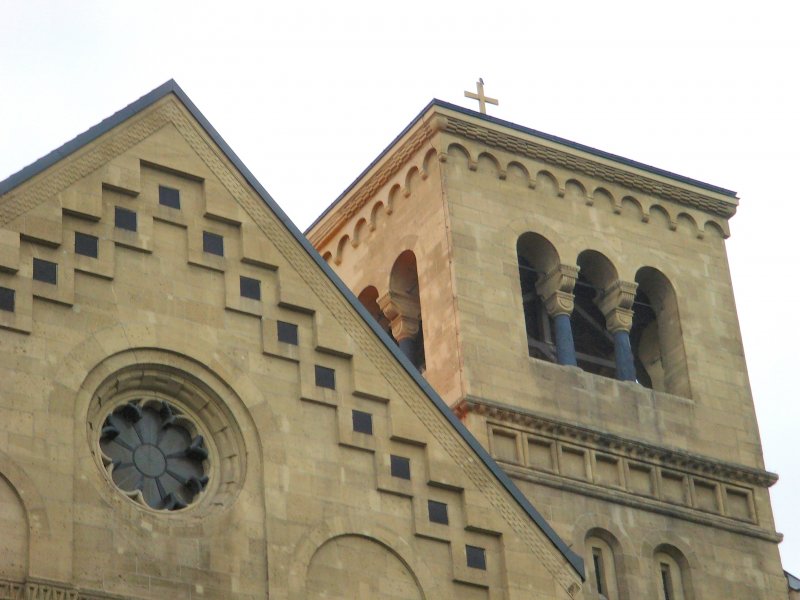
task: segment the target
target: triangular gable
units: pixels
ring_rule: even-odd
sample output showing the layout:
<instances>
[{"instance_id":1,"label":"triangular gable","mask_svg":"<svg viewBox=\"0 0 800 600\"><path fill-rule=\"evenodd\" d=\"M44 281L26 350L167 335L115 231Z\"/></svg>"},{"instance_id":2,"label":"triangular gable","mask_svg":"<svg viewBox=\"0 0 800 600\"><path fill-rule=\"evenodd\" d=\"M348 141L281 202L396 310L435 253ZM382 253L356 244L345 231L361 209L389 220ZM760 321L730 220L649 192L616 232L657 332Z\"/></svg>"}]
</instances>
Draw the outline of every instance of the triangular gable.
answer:
<instances>
[{"instance_id":1,"label":"triangular gable","mask_svg":"<svg viewBox=\"0 0 800 600\"><path fill-rule=\"evenodd\" d=\"M79 179L87 176L108 158L108 152L122 153L126 144L132 145L166 125L174 125L201 156L266 236L274 243L304 281L324 303L331 318L336 320L422 421L474 484L486 494L494 508L514 530L527 540L527 545L542 561L554 577L568 590L572 579L548 550L542 548L538 538L529 528L533 522L578 575L583 576L583 560L572 552L410 363L388 336L380 329L353 295L174 81L169 81L81 135L0 183L0 226L46 208L46 202ZM130 119L151 109L170 94L174 95L221 152L222 156L214 155L176 106L166 103L138 121L132 129L115 138L112 149L92 146L99 138ZM235 178L226 175L226 164L222 161L229 161L277 218L277 222L266 216L262 207L248 206L250 195ZM317 339L315 345L346 355L353 351L340 341ZM69 172L45 172L62 159L77 154L81 157L71 163ZM511 496L528 520L521 519L517 511L507 510L508 497L504 492ZM364 368L364 380L379 381L370 368ZM280 298L285 305L301 304L303 299ZM423 391L428 402L420 403L418 389ZM431 419L431 408L440 417ZM281 230L288 231L292 236L286 237ZM319 278L320 270L328 279ZM463 452L464 444L471 452Z\"/></svg>"}]
</instances>

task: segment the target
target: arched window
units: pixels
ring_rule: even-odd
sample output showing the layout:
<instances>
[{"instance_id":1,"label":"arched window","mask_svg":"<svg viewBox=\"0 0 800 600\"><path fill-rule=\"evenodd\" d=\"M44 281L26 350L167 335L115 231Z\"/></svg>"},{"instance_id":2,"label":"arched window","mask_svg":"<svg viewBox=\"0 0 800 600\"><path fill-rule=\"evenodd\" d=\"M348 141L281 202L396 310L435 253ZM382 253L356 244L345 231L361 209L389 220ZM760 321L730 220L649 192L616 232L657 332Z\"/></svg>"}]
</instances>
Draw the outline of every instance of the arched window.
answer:
<instances>
[{"instance_id":1,"label":"arched window","mask_svg":"<svg viewBox=\"0 0 800 600\"><path fill-rule=\"evenodd\" d=\"M575 304L571 319L572 329L578 365L586 371L613 378L616 374L614 339L607 329L605 317L597 304L606 289L618 279L617 272L612 263L601 253L591 250L585 250L578 256L579 276L574 290Z\"/></svg>"},{"instance_id":2,"label":"arched window","mask_svg":"<svg viewBox=\"0 0 800 600\"><path fill-rule=\"evenodd\" d=\"M552 244L539 234L528 232L519 237L517 244L518 263L524 315L528 344L529 356L556 363L557 355L554 332L551 319L536 288L536 283L560 264L558 255Z\"/></svg>"},{"instance_id":3,"label":"arched window","mask_svg":"<svg viewBox=\"0 0 800 600\"><path fill-rule=\"evenodd\" d=\"M659 600L691 600L691 591L688 576L688 565L682 554L675 547L663 545L657 548L654 557L655 574Z\"/></svg>"},{"instance_id":4,"label":"arched window","mask_svg":"<svg viewBox=\"0 0 800 600\"><path fill-rule=\"evenodd\" d=\"M615 553L609 541L616 542L607 532L596 532L590 532L585 541L587 570L589 593L588 598L603 600L620 600L619 589L617 578L617 567Z\"/></svg>"},{"instance_id":5,"label":"arched window","mask_svg":"<svg viewBox=\"0 0 800 600\"><path fill-rule=\"evenodd\" d=\"M404 353L421 372L425 370L425 356L423 326L421 311L416 257L412 251L406 250L399 255L392 267L390 275L390 291L378 301L380 306L390 323L393 336Z\"/></svg>"},{"instance_id":6,"label":"arched window","mask_svg":"<svg viewBox=\"0 0 800 600\"><path fill-rule=\"evenodd\" d=\"M657 268L643 267L636 273L637 292L633 307L634 315L631 333L631 346L633 350L637 379L641 384L658 391L662 391L690 398L687 363L684 348L675 292L669 280Z\"/></svg>"}]
</instances>

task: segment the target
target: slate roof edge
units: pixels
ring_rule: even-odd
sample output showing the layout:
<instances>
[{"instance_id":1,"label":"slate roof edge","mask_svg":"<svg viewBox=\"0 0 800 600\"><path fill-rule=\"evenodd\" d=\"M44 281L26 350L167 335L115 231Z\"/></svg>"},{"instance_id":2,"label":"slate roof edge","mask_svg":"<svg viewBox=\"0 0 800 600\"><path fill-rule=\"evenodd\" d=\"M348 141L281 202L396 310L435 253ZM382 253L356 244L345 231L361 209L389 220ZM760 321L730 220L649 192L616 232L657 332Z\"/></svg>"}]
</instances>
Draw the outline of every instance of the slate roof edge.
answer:
<instances>
[{"instance_id":1,"label":"slate roof edge","mask_svg":"<svg viewBox=\"0 0 800 600\"><path fill-rule=\"evenodd\" d=\"M0 182L0 196L6 193L112 129L171 93L179 99L231 162L327 276L413 379L503 486L548 538L582 579L586 580L583 559L572 551L463 424L380 327L348 288L245 165L175 81L171 79L150 92L33 163ZM437 101L433 100L400 135L398 139Z\"/></svg>"},{"instance_id":2,"label":"slate roof edge","mask_svg":"<svg viewBox=\"0 0 800 600\"><path fill-rule=\"evenodd\" d=\"M796 577L787 571L784 570L784 574L787 580L788 586L790 591L800 591L800 578Z\"/></svg>"},{"instance_id":3,"label":"slate roof edge","mask_svg":"<svg viewBox=\"0 0 800 600\"><path fill-rule=\"evenodd\" d=\"M360 183L363 179L422 118L432 107L437 106L471 117L558 144L633 168L728 197L737 200L737 192L678 174L586 145L527 127L434 98L414 118L353 181L305 230L306 235L319 224L339 203L351 191Z\"/></svg>"}]
</instances>

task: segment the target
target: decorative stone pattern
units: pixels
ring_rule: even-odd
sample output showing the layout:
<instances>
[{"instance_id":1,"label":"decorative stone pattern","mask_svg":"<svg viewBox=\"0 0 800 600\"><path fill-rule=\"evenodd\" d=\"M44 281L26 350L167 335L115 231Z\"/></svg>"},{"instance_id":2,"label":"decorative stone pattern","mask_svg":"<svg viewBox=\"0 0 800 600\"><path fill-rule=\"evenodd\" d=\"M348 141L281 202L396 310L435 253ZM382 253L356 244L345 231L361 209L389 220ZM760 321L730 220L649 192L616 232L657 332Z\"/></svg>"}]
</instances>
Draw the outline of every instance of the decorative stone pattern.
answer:
<instances>
[{"instance_id":1,"label":"decorative stone pattern","mask_svg":"<svg viewBox=\"0 0 800 600\"><path fill-rule=\"evenodd\" d=\"M73 204L67 214L58 209L46 233L30 232L31 222L10 217L23 253L50 240L77 275L70 284L72 302L38 303L34 292L26 294L28 304L36 306L41 322L32 321L27 337L4 330L1 349L11 355L7 342L37 345L47 329L51 346L37 357L54 383L51 397L38 390L30 402L48 427L86 419L85 441L35 439L58 457L58 483L47 495L66 560L49 566L37 557L33 568L68 582L75 576L90 589L110 588L131 597L264 597L267 588L265 518L279 531L271 542L270 587L287 594L285 566L299 535L317 524L360 510L410 528L412 545L435 559L422 566L448 575L427 580L453 598L451 590L479 588L488 598L505 598L511 589L529 589L532 575L544 599L578 593L580 582L576 572L465 443L274 214L269 211L175 99L167 98L140 118L163 117L160 127L134 129L144 136L136 152L145 152L151 136L160 136L158 151L134 161L127 182L99 188L97 205ZM182 511L154 511L127 501L96 468L105 466L97 441L114 408L145 398L137 407L147 413L150 398L171 404L201 429L209 452L207 489ZM74 165L69 157L1 199L2 206L23 197L37 206L49 206L58 187L74 185L109 163L131 165L130 144L115 145L113 133L94 142ZM392 452L412 456L412 503L370 482L383 480ZM76 223L100 240L98 264L77 262L67 244ZM432 539L419 510L431 498L451 505L451 528ZM121 233L110 228L109 210L118 204L137 211L137 231ZM154 206L153 180L181 190L181 211ZM204 230L225 236L225 257L209 256L198 250ZM320 392L312 382L315 363L337 370L337 389ZM202 356L204 378L224 377L231 390L212 394L188 365ZM462 551L467 544L486 549L487 570L467 569ZM262 301L239 298L239 274L260 279ZM276 340L276 320L297 323L299 344L290 346ZM373 435L352 432L352 409L372 413ZM348 486L321 478L334 455L342 458L334 471L347 479ZM31 279L22 262L12 278L18 291ZM139 359L120 368L114 360L128 352ZM390 530L389 525L372 523L371 537ZM16 437L26 425L3 423ZM239 410L241 431L225 410ZM314 459L306 472L296 473L298 463ZM76 393L82 403L83 414L74 414ZM326 508L320 507L320 486L325 485ZM39 469L36 476L54 476L54 470ZM154 278L146 287L132 276ZM268 518L259 512L259 504L271 507ZM327 445L330 422L337 439ZM277 405L286 409L277 415L269 414ZM77 599L84 593L63 587Z\"/></svg>"},{"instance_id":2,"label":"decorative stone pattern","mask_svg":"<svg viewBox=\"0 0 800 600\"><path fill-rule=\"evenodd\" d=\"M668 469L651 462L629 458L624 455L601 451L592 447L569 440L537 435L529 431L512 429L489 422L495 457L501 461L518 465L537 471L574 479L599 486L682 506L749 523L756 523L752 489L729 482L696 475L691 472ZM514 451L500 449L511 444ZM768 534L768 539L774 539L774 535Z\"/></svg>"},{"instance_id":3,"label":"decorative stone pattern","mask_svg":"<svg viewBox=\"0 0 800 600\"><path fill-rule=\"evenodd\" d=\"M453 409L462 416L472 411L496 422L513 423L515 427L520 426L525 427L527 431L553 439L563 439L569 444L612 449L617 453L637 459L642 458L655 463L703 476L710 474L718 478L748 486L770 487L778 481L778 475L766 471L714 460L674 448L668 448L632 439L628 439L595 429L574 424L559 421L529 412L513 411L485 400L470 397ZM516 438L518 434L510 430L505 434Z\"/></svg>"},{"instance_id":4,"label":"decorative stone pattern","mask_svg":"<svg viewBox=\"0 0 800 600\"><path fill-rule=\"evenodd\" d=\"M360 349L386 378L399 397L407 404L477 488L488 497L494 507L512 529L520 534L548 570L567 591L575 581L575 576L566 562L555 554L549 541L521 510L510 503L507 494L493 477L466 450L464 441L444 421L430 401L417 391L402 368L352 310L330 280L321 278L318 269L272 215L265 210L258 200L248 193L174 104L167 104L166 108L171 114L173 122L193 148L231 193L268 238L272 241L291 266L314 292L321 304L327 307Z\"/></svg>"},{"instance_id":5,"label":"decorative stone pattern","mask_svg":"<svg viewBox=\"0 0 800 600\"><path fill-rule=\"evenodd\" d=\"M85 591L50 583L28 582L17 582L0 579L0 600L125 600L122 596L98 592Z\"/></svg>"},{"instance_id":6,"label":"decorative stone pattern","mask_svg":"<svg viewBox=\"0 0 800 600\"><path fill-rule=\"evenodd\" d=\"M192 435L191 431L196 431L196 426L166 401L130 401L113 411L106 419L101 430L99 441L103 460L113 481L126 495L155 509L178 510L187 507L207 485L208 477L203 463L209 458L202 435Z\"/></svg>"},{"instance_id":7,"label":"decorative stone pattern","mask_svg":"<svg viewBox=\"0 0 800 600\"><path fill-rule=\"evenodd\" d=\"M523 156L556 165L629 188L639 190L654 196L666 198L680 204L697 208L722 217L729 218L734 214L736 205L729 201L718 200L698 193L694 193L629 171L577 156L568 152L549 147L505 133L498 132L461 119L447 118L446 131L519 156Z\"/></svg>"},{"instance_id":8,"label":"decorative stone pattern","mask_svg":"<svg viewBox=\"0 0 800 600\"><path fill-rule=\"evenodd\" d=\"M507 181L509 170L516 169L524 175L530 188L535 189L540 175L555 181L560 196L566 196L567 184L577 191L584 204L598 208L604 206L594 198L608 197L611 201L609 207L616 214L622 214L624 204L636 206L639 222L648 223L652 212L659 211L668 215L669 229L677 230L679 217L690 223L697 238L704 239L706 227L713 227L727 235L727 220L735 214L736 202L717 199L660 182L619 169L574 156L566 152L528 142L450 117L438 116L430 121L423 122L412 137L402 143L397 153L357 187L352 195L341 199L321 223L309 231L309 238L318 249L328 245L333 237L339 238L336 265L341 262L341 247L345 240L356 247L360 238L356 230L361 222L355 217L368 205L385 207L390 216L393 209L392 190L386 199L379 192L401 172L405 173L403 180L407 183L414 172L424 175L429 171L424 165L429 159L427 154L421 167L408 159L421 147L420 138L430 142L437 132L444 131L459 137L458 147L466 153L471 171L477 170L477 158L483 158L496 166L498 180ZM500 152L510 152L508 159L477 148L470 148L466 140L484 143ZM441 136L436 139L439 160L446 162L451 149ZM552 165L569 171L569 177L561 177L545 166ZM627 189L623 196L609 191L609 184ZM369 227L374 228L376 208L369 211ZM694 214L670 205L670 201L699 212ZM702 214L713 215L720 218L702 221ZM637 198L630 190L635 190L648 197ZM405 184L403 193L406 197L410 192ZM523 162L521 156L538 162ZM442 119L446 120L447 127L440 126ZM579 164L584 168L576 169L574 164ZM404 162L395 160L402 155Z\"/></svg>"}]
</instances>

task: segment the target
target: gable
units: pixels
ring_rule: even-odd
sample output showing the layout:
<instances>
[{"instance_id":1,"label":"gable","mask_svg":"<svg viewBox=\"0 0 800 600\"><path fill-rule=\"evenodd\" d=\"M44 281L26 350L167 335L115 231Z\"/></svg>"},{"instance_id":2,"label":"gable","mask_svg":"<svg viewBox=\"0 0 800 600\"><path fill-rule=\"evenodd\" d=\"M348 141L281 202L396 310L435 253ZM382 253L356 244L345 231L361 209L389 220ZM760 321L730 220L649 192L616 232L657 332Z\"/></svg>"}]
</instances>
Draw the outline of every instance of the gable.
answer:
<instances>
[{"instance_id":1,"label":"gable","mask_svg":"<svg viewBox=\"0 0 800 600\"><path fill-rule=\"evenodd\" d=\"M438 580L487 591L544 587L543 597L556 597L556 589L575 593L581 564L381 331L176 85L172 81L0 185L0 286L15 290L16 310L0 312L4 356L14 356L14 344L35 348L40 340L51 340L46 352L39 347L36 363L18 368L4 383L25 389L25 369L41 369L50 381L30 402L44 408L59 398L63 415L75 418L78 441L91 402L106 377L128 372L141 359L149 365L168 363L170 368L153 380L174 372L219 382L207 384L222 408L216 422L239 422L235 441L215 440L219 449L231 447L242 463L232 471L219 470L218 479L230 476L231 497L220 496L225 515L208 505L206 527L232 548L224 570L239 574L225 587L259 595L258 547L267 549L270 591L304 590L304 576L287 571L287 564L308 565L307 573L319 568L317 551L331 540L353 535L376 540L412 569L423 589L450 590ZM67 470L86 498L60 516L71 530L86 535L98 526L89 515L101 512L111 524L121 519L112 500L101 509L90 509L92 463L77 457ZM151 537L191 539L190 526L150 516L152 533L131 532L120 556L148 556ZM33 258L59 264L57 284L32 279ZM451 527L428 523L427 501L446 503L451 509ZM485 549L489 568L480 572L465 566L463 552L466 545ZM98 238L98 258L73 253L76 232ZM97 588L96 567L80 558L81 536L73 545L87 585ZM411 459L411 480L391 476L392 455ZM180 191L181 210L159 204L159 186ZM204 251L204 231L224 238L224 257ZM277 341L278 321L297 326L298 345ZM117 208L136 213L136 232L114 226ZM372 416L372 435L352 430L354 411ZM318 385L317 366L335 371L335 390ZM241 276L260 283L260 299L244 297ZM52 565L46 575L53 580L70 580L68 566ZM86 445L64 443L66 454L80 456ZM139 589L133 576L118 591L134 593ZM70 503L54 490L53 502ZM243 536L242 519L254 525ZM124 515L139 515L126 503ZM416 555L433 557L426 566ZM180 585L190 585L191 575L179 580Z\"/></svg>"}]
</instances>

